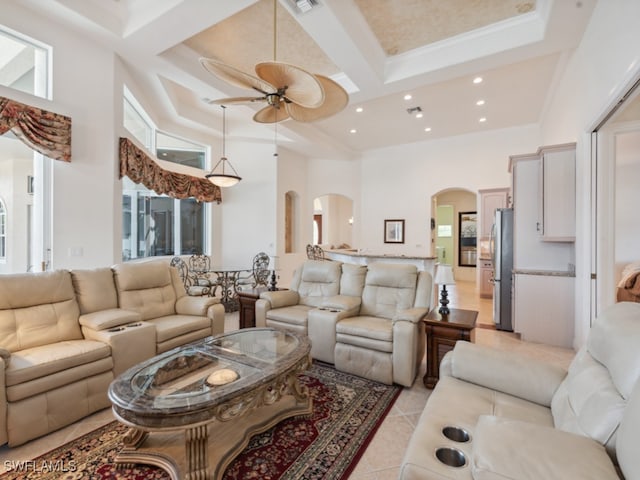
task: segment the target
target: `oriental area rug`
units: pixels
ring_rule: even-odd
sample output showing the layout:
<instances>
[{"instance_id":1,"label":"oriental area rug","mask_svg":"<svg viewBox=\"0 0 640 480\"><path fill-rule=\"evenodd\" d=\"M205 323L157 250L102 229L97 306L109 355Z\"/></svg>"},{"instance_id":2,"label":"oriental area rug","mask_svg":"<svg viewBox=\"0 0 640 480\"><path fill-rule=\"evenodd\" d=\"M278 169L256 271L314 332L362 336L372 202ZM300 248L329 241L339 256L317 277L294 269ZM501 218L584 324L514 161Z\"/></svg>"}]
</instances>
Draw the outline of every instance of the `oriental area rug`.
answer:
<instances>
[{"instance_id":1,"label":"oriental area rug","mask_svg":"<svg viewBox=\"0 0 640 480\"><path fill-rule=\"evenodd\" d=\"M252 438L243 452L230 464L225 473L224 480L242 480L246 479L279 480L303 479L326 480L346 479L351 472L401 391L400 387L386 385L337 371L331 366L314 362L311 368L300 376L301 382L309 387L313 399L314 411L312 415L284 420L273 428ZM0 476L2 480L32 479L51 480L162 480L171 478L167 473L156 467L138 464L130 468L115 465L114 458L122 446L122 437L128 428L115 421L19 466Z\"/></svg>"}]
</instances>

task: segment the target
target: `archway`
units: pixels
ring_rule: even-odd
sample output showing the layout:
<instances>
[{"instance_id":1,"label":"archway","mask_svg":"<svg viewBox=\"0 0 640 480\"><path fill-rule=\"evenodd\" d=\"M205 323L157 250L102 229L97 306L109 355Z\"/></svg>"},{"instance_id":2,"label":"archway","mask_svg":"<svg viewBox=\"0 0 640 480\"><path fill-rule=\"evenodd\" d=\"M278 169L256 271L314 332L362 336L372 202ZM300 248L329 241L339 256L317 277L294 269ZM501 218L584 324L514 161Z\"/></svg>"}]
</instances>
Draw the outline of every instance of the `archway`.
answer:
<instances>
[{"instance_id":1,"label":"archway","mask_svg":"<svg viewBox=\"0 0 640 480\"><path fill-rule=\"evenodd\" d=\"M476 257L475 224L474 220L477 209L477 193L461 188L449 188L436 193L432 198L432 211L433 225L431 242L435 247L435 253L438 263L453 265L455 279L465 281L476 282Z\"/></svg>"},{"instance_id":2,"label":"archway","mask_svg":"<svg viewBox=\"0 0 640 480\"><path fill-rule=\"evenodd\" d=\"M313 243L335 248L351 248L353 236L352 230L353 220L353 200L343 195L337 194L326 194L315 198L313 205Z\"/></svg>"}]
</instances>

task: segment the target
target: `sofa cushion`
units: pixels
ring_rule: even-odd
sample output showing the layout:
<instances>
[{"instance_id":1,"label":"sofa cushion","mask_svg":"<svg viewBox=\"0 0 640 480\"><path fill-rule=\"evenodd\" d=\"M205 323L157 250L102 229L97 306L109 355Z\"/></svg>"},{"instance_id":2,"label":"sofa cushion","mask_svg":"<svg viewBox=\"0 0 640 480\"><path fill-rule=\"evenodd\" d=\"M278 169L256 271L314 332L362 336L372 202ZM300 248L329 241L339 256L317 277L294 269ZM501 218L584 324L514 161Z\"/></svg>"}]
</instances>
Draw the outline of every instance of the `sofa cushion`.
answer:
<instances>
[{"instance_id":1,"label":"sofa cushion","mask_svg":"<svg viewBox=\"0 0 640 480\"><path fill-rule=\"evenodd\" d=\"M211 320L207 317L200 317L188 315L169 315L149 320L156 328L156 342L160 343L191 332L204 329L211 329Z\"/></svg>"},{"instance_id":2,"label":"sofa cushion","mask_svg":"<svg viewBox=\"0 0 640 480\"><path fill-rule=\"evenodd\" d=\"M605 445L609 454L615 458L616 433L626 405L626 401L640 374L640 327L640 304L625 303L621 302L613 305L602 311L593 324L586 345L581 348L571 364L566 378L554 396L552 404L552 410L556 427L565 431L588 436Z\"/></svg>"},{"instance_id":3,"label":"sofa cushion","mask_svg":"<svg viewBox=\"0 0 640 480\"><path fill-rule=\"evenodd\" d=\"M481 416L476 426L470 462L473 480L563 480L567 479L596 480L619 480L614 466L601 444L585 437L561 431L554 428L521 421L490 416Z\"/></svg>"},{"instance_id":4,"label":"sofa cushion","mask_svg":"<svg viewBox=\"0 0 640 480\"><path fill-rule=\"evenodd\" d=\"M117 294L113 276L113 271L108 268L101 268L71 271L72 282L80 309L81 314L91 313L96 311L117 308L118 304Z\"/></svg>"},{"instance_id":5,"label":"sofa cushion","mask_svg":"<svg viewBox=\"0 0 640 480\"><path fill-rule=\"evenodd\" d=\"M69 272L62 270L52 272L0 275L0 346L12 352L60 341L83 339L78 321L79 309Z\"/></svg>"},{"instance_id":6,"label":"sofa cushion","mask_svg":"<svg viewBox=\"0 0 640 480\"><path fill-rule=\"evenodd\" d=\"M407 309L413 307L415 299L417 280L417 269L414 265L392 264L374 263L369 265L362 296L361 315L380 317L392 319L398 309Z\"/></svg>"},{"instance_id":7,"label":"sofa cushion","mask_svg":"<svg viewBox=\"0 0 640 480\"><path fill-rule=\"evenodd\" d=\"M307 323L308 313L313 307L302 305L295 305L288 307L282 307L277 309L269 310L266 315L267 321L271 320L288 324L306 327Z\"/></svg>"},{"instance_id":8,"label":"sofa cushion","mask_svg":"<svg viewBox=\"0 0 640 480\"><path fill-rule=\"evenodd\" d=\"M74 340L52 343L48 345L25 349L13 354L11 363L5 372L5 379L7 387L27 382L37 378L44 377L81 365L105 358L110 358L111 352L109 346L102 342L87 340Z\"/></svg>"},{"instance_id":9,"label":"sofa cushion","mask_svg":"<svg viewBox=\"0 0 640 480\"><path fill-rule=\"evenodd\" d=\"M613 305L602 312L594 323L589 334L587 345L589 353L599 362L606 367L617 389L626 400L640 377L640 331L638 324L640 320L640 303L621 302Z\"/></svg>"},{"instance_id":10,"label":"sofa cushion","mask_svg":"<svg viewBox=\"0 0 640 480\"><path fill-rule=\"evenodd\" d=\"M79 318L79 322L82 326L90 328L94 330L105 330L110 328L140 321L142 316L139 313L117 308L114 309L102 310L82 315Z\"/></svg>"},{"instance_id":11,"label":"sofa cushion","mask_svg":"<svg viewBox=\"0 0 640 480\"><path fill-rule=\"evenodd\" d=\"M357 297L361 297L364 288L367 269L366 265L359 265L344 263L342 265L342 273L340 281L340 295L343 295Z\"/></svg>"},{"instance_id":12,"label":"sofa cushion","mask_svg":"<svg viewBox=\"0 0 640 480\"><path fill-rule=\"evenodd\" d=\"M299 304L315 307L320 306L324 297L339 295L342 262L324 261L317 261L311 260L306 262L302 265L298 285L293 289L297 291L300 297Z\"/></svg>"},{"instance_id":13,"label":"sofa cushion","mask_svg":"<svg viewBox=\"0 0 640 480\"><path fill-rule=\"evenodd\" d=\"M391 321L385 318L365 316L357 316L355 317L348 317L339 321L336 325L336 340L340 343L348 344L379 351L386 352L393 352L393 325Z\"/></svg>"},{"instance_id":14,"label":"sofa cushion","mask_svg":"<svg viewBox=\"0 0 640 480\"><path fill-rule=\"evenodd\" d=\"M174 314L177 297L172 280L171 268L167 263L155 261L118 264L113 267L120 308L136 311L142 315L142 320L146 320Z\"/></svg>"}]
</instances>

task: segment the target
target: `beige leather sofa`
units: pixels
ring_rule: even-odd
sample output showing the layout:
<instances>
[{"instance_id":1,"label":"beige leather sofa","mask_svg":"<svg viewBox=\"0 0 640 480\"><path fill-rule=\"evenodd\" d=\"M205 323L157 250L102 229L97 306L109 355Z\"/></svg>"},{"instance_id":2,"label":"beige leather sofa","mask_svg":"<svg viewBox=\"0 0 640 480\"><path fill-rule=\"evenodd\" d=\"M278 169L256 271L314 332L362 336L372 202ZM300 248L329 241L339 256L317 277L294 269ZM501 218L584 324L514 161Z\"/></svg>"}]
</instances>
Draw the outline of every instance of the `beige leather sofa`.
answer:
<instances>
[{"instance_id":1,"label":"beige leather sofa","mask_svg":"<svg viewBox=\"0 0 640 480\"><path fill-rule=\"evenodd\" d=\"M412 386L423 358L425 346L424 327L420 320L429 312L433 287L431 275L427 272L420 272L412 265L377 263L363 266L331 261L308 260L295 271L288 291L263 292L256 304L256 325L291 330L308 335L312 342L311 356L315 359L334 364L337 369L388 384L396 383L407 386Z\"/></svg>"},{"instance_id":2,"label":"beige leather sofa","mask_svg":"<svg viewBox=\"0 0 640 480\"><path fill-rule=\"evenodd\" d=\"M400 478L404 480L425 479L532 479L581 479L606 480L619 478L615 464L627 480L640 480L640 460L637 440L640 420L640 303L619 303L607 309L594 323L585 346L578 351L568 371L512 352L499 351L467 342L459 342L442 360L439 381L430 397L413 434L402 464ZM464 439L460 428L469 436Z\"/></svg>"},{"instance_id":3,"label":"beige leather sofa","mask_svg":"<svg viewBox=\"0 0 640 480\"><path fill-rule=\"evenodd\" d=\"M224 331L224 308L217 298L188 297L176 271L165 262L145 262L119 265L109 268L69 271L63 270L45 273L0 275L0 444L18 445L72 423L87 415L110 406L107 394L109 383L123 370L161 351Z\"/></svg>"}]
</instances>

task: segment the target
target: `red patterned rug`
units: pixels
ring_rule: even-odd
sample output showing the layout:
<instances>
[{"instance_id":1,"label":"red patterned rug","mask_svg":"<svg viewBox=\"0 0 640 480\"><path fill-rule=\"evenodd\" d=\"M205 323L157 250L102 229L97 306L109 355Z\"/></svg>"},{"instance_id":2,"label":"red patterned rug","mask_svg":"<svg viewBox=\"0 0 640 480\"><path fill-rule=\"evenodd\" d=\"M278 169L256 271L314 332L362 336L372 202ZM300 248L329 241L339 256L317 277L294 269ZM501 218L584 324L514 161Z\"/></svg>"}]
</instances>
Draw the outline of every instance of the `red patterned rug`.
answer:
<instances>
[{"instance_id":1,"label":"red patterned rug","mask_svg":"<svg viewBox=\"0 0 640 480\"><path fill-rule=\"evenodd\" d=\"M314 403L314 411L311 416L284 420L272 429L253 437L247 447L230 465L225 473L224 480L256 479L267 480L303 479L332 480L347 478L401 391L400 387L384 385L337 371L329 366L314 362L313 366L299 378L309 387ZM138 465L134 468L116 468L113 460L122 445L121 439L127 428L117 422L113 422L35 459L25 463L0 476L2 480L26 479L105 480L157 480L170 478L163 470L152 466Z\"/></svg>"}]
</instances>

